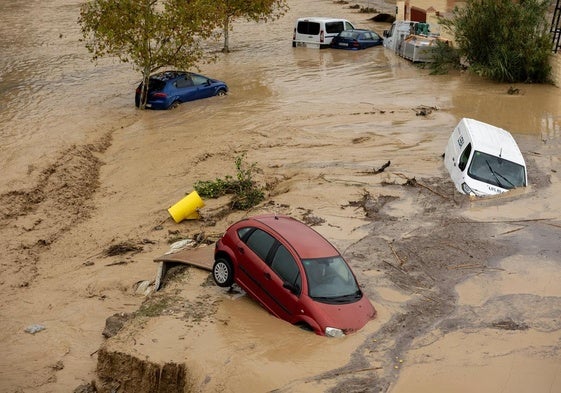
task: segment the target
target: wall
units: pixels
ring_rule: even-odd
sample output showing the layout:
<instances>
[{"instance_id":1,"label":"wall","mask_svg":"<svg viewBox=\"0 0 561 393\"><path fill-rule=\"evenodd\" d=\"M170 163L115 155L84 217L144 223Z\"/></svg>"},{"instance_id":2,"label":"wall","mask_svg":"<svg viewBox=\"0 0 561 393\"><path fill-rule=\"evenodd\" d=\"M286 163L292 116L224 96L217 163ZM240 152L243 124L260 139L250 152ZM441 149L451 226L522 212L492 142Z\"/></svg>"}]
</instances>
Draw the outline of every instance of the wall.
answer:
<instances>
[{"instance_id":1,"label":"wall","mask_svg":"<svg viewBox=\"0 0 561 393\"><path fill-rule=\"evenodd\" d=\"M558 53L553 55L551 59L550 63L552 67L552 77L553 81L556 86L561 87L561 53L559 50Z\"/></svg>"}]
</instances>

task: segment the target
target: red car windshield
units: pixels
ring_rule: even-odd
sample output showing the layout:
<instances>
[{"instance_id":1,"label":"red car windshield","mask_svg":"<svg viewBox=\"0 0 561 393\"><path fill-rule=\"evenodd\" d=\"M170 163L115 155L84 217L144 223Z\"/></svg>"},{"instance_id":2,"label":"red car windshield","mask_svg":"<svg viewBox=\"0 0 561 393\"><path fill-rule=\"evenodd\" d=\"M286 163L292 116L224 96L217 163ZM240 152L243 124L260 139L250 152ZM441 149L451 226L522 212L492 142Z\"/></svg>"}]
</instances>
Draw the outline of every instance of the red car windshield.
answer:
<instances>
[{"instance_id":1,"label":"red car windshield","mask_svg":"<svg viewBox=\"0 0 561 393\"><path fill-rule=\"evenodd\" d=\"M351 303L360 299L362 294L354 277L350 269L341 256L317 259L306 259L302 260L303 265L306 273L308 284L308 295L315 300L326 303Z\"/></svg>"}]
</instances>

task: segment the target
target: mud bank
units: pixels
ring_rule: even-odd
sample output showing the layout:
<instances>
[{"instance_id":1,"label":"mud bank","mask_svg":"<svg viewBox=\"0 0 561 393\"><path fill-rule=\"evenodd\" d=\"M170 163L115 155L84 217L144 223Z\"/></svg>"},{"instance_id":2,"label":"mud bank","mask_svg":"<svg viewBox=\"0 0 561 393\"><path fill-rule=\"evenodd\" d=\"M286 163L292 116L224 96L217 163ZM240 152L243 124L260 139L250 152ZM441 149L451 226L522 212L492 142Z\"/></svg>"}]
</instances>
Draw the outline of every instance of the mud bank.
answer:
<instances>
[{"instance_id":1,"label":"mud bank","mask_svg":"<svg viewBox=\"0 0 561 393\"><path fill-rule=\"evenodd\" d=\"M550 220L500 220L476 221L461 215L469 205L501 205L517 199L527 199L529 194L505 195L485 200L475 200L457 193L452 183L443 178L414 179L392 171L389 165L384 174L362 173L368 177L369 190L339 206L340 210L362 218L363 224L353 230L367 231L367 235L347 246L345 256L358 275L364 290L381 311L379 319L370 323L362 332L339 341L316 337L278 320L268 321L284 329L281 335L291 337L280 342L300 343L309 339L326 351L326 361L317 364L314 372L298 377L291 362L273 365L277 375L263 367L258 371L244 357L271 345L267 337L262 337L263 326L256 330L247 327L257 315L245 315L249 320L229 314L243 302L262 318L270 317L253 300L215 288L207 272L190 267L146 304L161 304L160 313L149 320L141 316L103 346L104 355L98 359L98 370L123 392L134 391L131 375L138 375L137 386L143 386L147 377L136 370L152 370L154 356L172 359L185 365L183 375L193 383L190 387L166 385L166 392L209 391L245 392L249 383L252 391L303 392L387 392L395 385L409 353L422 342L444 338L459 332L471 331L522 332L533 329L555 333L560 331L561 325L554 311L559 298L516 294L491 297L486 303L473 307L459 304L458 285L476 277L492 277L506 270L500 263L531 244L518 234L521 228L534 233L538 231L549 242L560 236L555 223ZM123 359L123 351L127 353L128 364L134 364L134 369L110 374L106 365ZM319 218L318 231L340 225L334 216L325 219L312 211L307 213ZM234 351L224 344L229 334L248 345ZM549 182L548 175L535 171L533 184L538 190ZM329 351L348 351L348 358L329 358ZM274 204L284 213L294 213L298 207ZM322 188L335 193L336 186L323 184ZM169 365L163 359L156 368L161 371ZM344 183L352 183L351 177L338 177ZM248 335L248 340L238 338L239 334ZM354 341L351 352L345 346ZM559 344L550 349L559 352ZM557 250L550 257L559 258ZM238 373L244 377L233 378ZM296 357L303 355L297 350ZM304 219L302 210L299 218Z\"/></svg>"},{"instance_id":2,"label":"mud bank","mask_svg":"<svg viewBox=\"0 0 561 393\"><path fill-rule=\"evenodd\" d=\"M145 360L141 360L129 354L113 352L109 353L103 347L98 353L98 361L97 372L100 382L95 384L96 390L101 393L110 392L134 392L143 393L188 392L192 390L189 387L189 376L184 364L166 363L162 365Z\"/></svg>"}]
</instances>

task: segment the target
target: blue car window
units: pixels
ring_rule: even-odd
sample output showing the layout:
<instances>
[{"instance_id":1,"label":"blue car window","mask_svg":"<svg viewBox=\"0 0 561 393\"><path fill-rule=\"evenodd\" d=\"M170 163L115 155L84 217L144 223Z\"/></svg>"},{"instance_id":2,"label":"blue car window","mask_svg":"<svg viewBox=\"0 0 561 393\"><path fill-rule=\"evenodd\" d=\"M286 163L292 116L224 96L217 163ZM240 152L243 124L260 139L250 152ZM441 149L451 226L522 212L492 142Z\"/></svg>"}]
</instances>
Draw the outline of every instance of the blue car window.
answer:
<instances>
[{"instance_id":1,"label":"blue car window","mask_svg":"<svg viewBox=\"0 0 561 393\"><path fill-rule=\"evenodd\" d=\"M153 79L152 77L149 81L149 91L162 91L165 87L165 82L158 79Z\"/></svg>"},{"instance_id":2,"label":"blue car window","mask_svg":"<svg viewBox=\"0 0 561 393\"><path fill-rule=\"evenodd\" d=\"M175 84L175 86L179 88L183 88L193 86L193 82L189 76L188 75L184 75L184 76L178 78Z\"/></svg>"},{"instance_id":3,"label":"blue car window","mask_svg":"<svg viewBox=\"0 0 561 393\"><path fill-rule=\"evenodd\" d=\"M191 77L195 86L199 86L204 85L208 83L208 79L205 77L198 75L192 75Z\"/></svg>"}]
</instances>

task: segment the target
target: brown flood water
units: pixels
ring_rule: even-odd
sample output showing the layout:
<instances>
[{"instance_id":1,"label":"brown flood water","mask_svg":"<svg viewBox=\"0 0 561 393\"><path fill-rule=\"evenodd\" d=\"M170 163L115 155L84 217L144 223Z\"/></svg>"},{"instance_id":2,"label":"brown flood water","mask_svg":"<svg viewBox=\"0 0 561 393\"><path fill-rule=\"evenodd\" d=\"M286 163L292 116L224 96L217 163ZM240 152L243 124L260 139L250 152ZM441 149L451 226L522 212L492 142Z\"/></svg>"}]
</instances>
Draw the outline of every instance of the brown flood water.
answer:
<instances>
[{"instance_id":1,"label":"brown flood water","mask_svg":"<svg viewBox=\"0 0 561 393\"><path fill-rule=\"evenodd\" d=\"M172 223L165 210L192 189L194 181L212 179L233 172L233 159L243 152L264 171L259 177L273 186L267 203L254 211L282 211L300 218L308 210L326 222L315 228L345 252L379 315L359 333L340 340L327 340L289 326L271 316L246 297L229 296L214 286L201 286L207 273L192 269L183 283L170 286L188 310L193 304L206 303L213 313L197 323L191 317L175 318L174 314L131 326L134 335L117 338L112 345L153 361L188 363L198 392L267 392L377 391L404 392L561 392L561 286L561 207L559 173L561 138L561 91L554 86L518 85L520 95L505 94L509 86L488 82L467 74L433 76L380 47L358 52L291 48L293 21L300 16L320 15L339 16L381 33L388 25L368 21L369 16L328 0L290 1L287 16L270 24L236 23L232 37L233 52L201 68L202 73L227 81L231 90L229 96L185 104L173 112L135 111L132 97L140 76L116 61L104 60L95 68L79 40L79 0L3 0L0 12L0 168L0 245L4 251L0 259L0 392L66 392L95 378L96 352L104 341L101 333L108 315L136 310L145 298L132 290L135 283L155 277L156 265L151 260L167 251L171 237L188 237L202 231L214 237L245 213L234 213L215 222ZM461 117L472 117L511 130L527 161L531 186L508 196L453 204L423 197L420 191L382 185L403 182L403 177L432 180L434 187L451 188L440 158L452 129ZM384 269L409 247L420 255L424 248L413 242L423 234L447 237L438 230L447 225L446 215L488 224L478 240L466 232L464 245L457 224L450 225L450 240L424 244L435 252L446 243L450 252L437 261L460 259L469 253L473 258L448 270L455 278L445 287L404 284ZM348 205L366 192L395 198L374 221ZM142 251L115 257L103 254L108 247L127 240L141 246ZM377 178L362 174L391 160L391 167ZM358 2L391 13L392 3ZM421 105L435 108L429 116L416 116L415 108ZM31 336L23 330L34 323L47 328ZM209 213L226 201L206 201ZM481 259L473 244L481 245ZM395 256L387 244L396 244Z\"/></svg>"}]
</instances>

